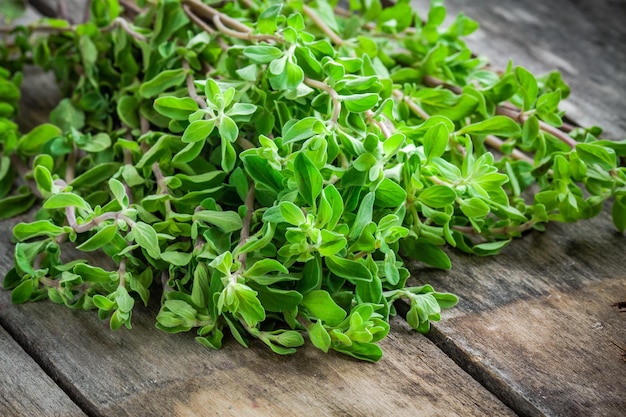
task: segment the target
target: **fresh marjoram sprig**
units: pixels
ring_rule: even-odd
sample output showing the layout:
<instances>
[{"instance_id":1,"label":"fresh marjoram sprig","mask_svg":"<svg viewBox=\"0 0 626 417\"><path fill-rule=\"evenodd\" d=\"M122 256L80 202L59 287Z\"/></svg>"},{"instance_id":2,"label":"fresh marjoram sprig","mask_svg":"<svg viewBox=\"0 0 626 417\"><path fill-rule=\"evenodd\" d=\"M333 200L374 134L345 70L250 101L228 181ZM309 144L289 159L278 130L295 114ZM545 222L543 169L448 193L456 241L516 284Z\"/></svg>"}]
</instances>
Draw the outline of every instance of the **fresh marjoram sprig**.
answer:
<instances>
[{"instance_id":1,"label":"fresh marjoram sprig","mask_svg":"<svg viewBox=\"0 0 626 417\"><path fill-rule=\"evenodd\" d=\"M220 349L225 329L244 347L255 337L280 354L292 353L308 339L322 351L334 350L366 361L378 361L383 353L376 343L387 335L396 300L409 300L408 324L425 333L442 311L458 302L455 295L436 292L430 285L406 286L410 275L401 258L409 257L443 270L452 267L442 245L481 255L495 254L516 237L531 229L542 230L549 221L569 222L593 217L612 198L614 223L622 233L626 227L626 143L599 139L599 128L581 129L563 124L558 104L570 91L556 72L538 78L522 67L511 65L499 74L469 51L461 38L477 29L477 24L461 14L448 28L441 27L446 11L441 1L433 0L428 15L419 17L406 0L384 9L378 1L351 1L349 12L335 7L335 2L234 0L211 5L198 0L92 0L90 21L74 25L56 18L7 30L0 48L1 216L14 216L41 202L34 220L15 226L15 265L3 280L15 303L45 299L77 309L93 309L114 328L129 327L136 300L147 304L151 293L162 294L156 326L169 333L195 331L201 345ZM13 121L23 63L32 63L53 72L66 96L50 114L50 120L21 135ZM93 252L95 263L82 260L80 252Z\"/></svg>"}]
</instances>

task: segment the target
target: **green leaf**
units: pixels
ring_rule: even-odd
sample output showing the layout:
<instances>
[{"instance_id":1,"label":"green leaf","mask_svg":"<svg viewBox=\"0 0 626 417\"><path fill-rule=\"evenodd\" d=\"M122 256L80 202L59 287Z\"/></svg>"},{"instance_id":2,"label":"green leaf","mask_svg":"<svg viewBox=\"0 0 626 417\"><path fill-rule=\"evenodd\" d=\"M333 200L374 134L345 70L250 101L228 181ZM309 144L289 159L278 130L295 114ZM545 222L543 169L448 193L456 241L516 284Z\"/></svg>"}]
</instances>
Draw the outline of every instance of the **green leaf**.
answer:
<instances>
[{"instance_id":1,"label":"green leaf","mask_svg":"<svg viewBox=\"0 0 626 417\"><path fill-rule=\"evenodd\" d=\"M312 344L319 349L326 353L327 353L331 345L331 338L328 332L323 325L321 320L318 320L307 329L309 338Z\"/></svg>"},{"instance_id":2,"label":"green leaf","mask_svg":"<svg viewBox=\"0 0 626 417\"><path fill-rule=\"evenodd\" d=\"M191 142L177 153L172 159L172 163L178 164L182 163L183 164L188 163L192 161L199 156L205 145L205 140L200 140L195 142ZM139 166L142 161L140 161Z\"/></svg>"},{"instance_id":3,"label":"green leaf","mask_svg":"<svg viewBox=\"0 0 626 417\"><path fill-rule=\"evenodd\" d=\"M288 201L284 201L279 204L280 212L282 217L286 222L295 226L299 226L306 223L306 219L303 213L301 208L292 203Z\"/></svg>"},{"instance_id":4,"label":"green leaf","mask_svg":"<svg viewBox=\"0 0 626 417\"><path fill-rule=\"evenodd\" d=\"M91 237L80 245L77 246L77 249L86 252L94 251L102 247L110 242L114 239L118 229L116 223L112 223L114 224L107 225L103 227L99 230Z\"/></svg>"},{"instance_id":5,"label":"green leaf","mask_svg":"<svg viewBox=\"0 0 626 417\"><path fill-rule=\"evenodd\" d=\"M65 232L64 228L56 225L48 220L40 220L30 223L18 223L13 229L13 234L18 241L24 241L34 237L45 236L53 237L61 235Z\"/></svg>"},{"instance_id":6,"label":"green leaf","mask_svg":"<svg viewBox=\"0 0 626 417\"><path fill-rule=\"evenodd\" d=\"M122 122L126 125L131 128L140 128L140 123L138 114L139 110L139 100L133 96L125 95L119 99L117 104L116 109L118 116Z\"/></svg>"},{"instance_id":7,"label":"green leaf","mask_svg":"<svg viewBox=\"0 0 626 417\"><path fill-rule=\"evenodd\" d=\"M261 13L258 18L257 24L257 28L261 34L273 34L277 29L277 19L282 9L283 5L282 3L277 3L265 8Z\"/></svg>"},{"instance_id":8,"label":"green leaf","mask_svg":"<svg viewBox=\"0 0 626 417\"><path fill-rule=\"evenodd\" d=\"M111 140L110 136L106 133L99 133L90 137L88 135L86 142L78 144L77 145L78 148L88 152L97 153L102 152L111 147Z\"/></svg>"},{"instance_id":9,"label":"green leaf","mask_svg":"<svg viewBox=\"0 0 626 417\"><path fill-rule=\"evenodd\" d=\"M179 266L187 266L191 261L192 257L192 253L177 251L168 250L161 253L160 258L166 262L172 265Z\"/></svg>"},{"instance_id":10,"label":"green leaf","mask_svg":"<svg viewBox=\"0 0 626 417\"><path fill-rule=\"evenodd\" d=\"M442 249L425 239L406 238L402 242L402 252L407 256L439 269L447 270L451 269L451 262L448 256Z\"/></svg>"},{"instance_id":11,"label":"green leaf","mask_svg":"<svg viewBox=\"0 0 626 417\"><path fill-rule=\"evenodd\" d=\"M437 157L441 157L445 151L448 144L448 139L450 132L444 123L438 123L427 130L423 140L425 152L428 160Z\"/></svg>"},{"instance_id":12,"label":"green leaf","mask_svg":"<svg viewBox=\"0 0 626 417\"><path fill-rule=\"evenodd\" d=\"M257 291L257 296L264 309L269 312L279 312L292 311L297 308L303 298L302 294L294 290L284 290L256 284L251 282L249 283L250 287Z\"/></svg>"},{"instance_id":13,"label":"green leaf","mask_svg":"<svg viewBox=\"0 0 626 417\"><path fill-rule=\"evenodd\" d=\"M299 152L294 161L294 173L299 192L302 197L310 207L315 207L317 198L321 193L323 185L323 177L318 169L304 152Z\"/></svg>"},{"instance_id":14,"label":"green leaf","mask_svg":"<svg viewBox=\"0 0 626 417\"><path fill-rule=\"evenodd\" d=\"M587 164L596 164L606 170L610 170L616 168L617 162L616 154L614 150L610 148L592 143L578 143L575 149L581 160Z\"/></svg>"},{"instance_id":15,"label":"green leaf","mask_svg":"<svg viewBox=\"0 0 626 417\"><path fill-rule=\"evenodd\" d=\"M124 313L129 313L133 308L134 304L134 300L129 294L125 287L118 287L116 292L115 301L117 305L119 310Z\"/></svg>"},{"instance_id":16,"label":"green leaf","mask_svg":"<svg viewBox=\"0 0 626 417\"><path fill-rule=\"evenodd\" d=\"M38 198L29 191L27 192L23 192L17 195L1 199L0 200L0 220L11 218L27 211L28 211Z\"/></svg>"},{"instance_id":17,"label":"green leaf","mask_svg":"<svg viewBox=\"0 0 626 417\"><path fill-rule=\"evenodd\" d=\"M349 239L355 239L359 237L366 226L372 221L373 215L373 206L375 198L375 192L369 192L363 199L361 203L355 219L349 234Z\"/></svg>"},{"instance_id":18,"label":"green leaf","mask_svg":"<svg viewBox=\"0 0 626 417\"><path fill-rule=\"evenodd\" d=\"M475 253L482 256L493 255L498 253L506 246L510 243L510 239L508 240L497 241L491 242L483 243L476 245L472 248Z\"/></svg>"},{"instance_id":19,"label":"green leaf","mask_svg":"<svg viewBox=\"0 0 626 417\"><path fill-rule=\"evenodd\" d=\"M21 304L29 300L31 296L35 289L34 283L34 279L27 279L22 281L18 286L14 288L11 294L11 299L12 303L17 304Z\"/></svg>"},{"instance_id":20,"label":"green leaf","mask_svg":"<svg viewBox=\"0 0 626 417\"><path fill-rule=\"evenodd\" d=\"M260 301L257 297L257 292L245 285L240 284L236 286L235 295L237 302L236 312L241 316L249 327L255 327L259 322L264 320L266 316L265 311Z\"/></svg>"},{"instance_id":21,"label":"green leaf","mask_svg":"<svg viewBox=\"0 0 626 417\"><path fill-rule=\"evenodd\" d=\"M109 179L118 172L120 165L119 161L99 164L97 165L78 176L71 182L69 184L75 190L85 187L93 187Z\"/></svg>"},{"instance_id":22,"label":"green leaf","mask_svg":"<svg viewBox=\"0 0 626 417\"><path fill-rule=\"evenodd\" d=\"M115 302L102 295L98 294L95 294L92 300L94 304L97 308L102 310L109 311L115 308L116 304Z\"/></svg>"},{"instance_id":23,"label":"green leaf","mask_svg":"<svg viewBox=\"0 0 626 417\"><path fill-rule=\"evenodd\" d=\"M79 263L74 266L73 271L75 274L79 275L86 281L98 283L103 283L107 284L112 282L113 280L117 280L118 274L107 271L101 268L88 265L84 263Z\"/></svg>"},{"instance_id":24,"label":"green leaf","mask_svg":"<svg viewBox=\"0 0 626 417\"><path fill-rule=\"evenodd\" d=\"M133 235L135 242L141 246L147 253L151 258L157 259L160 257L161 253L157 234L153 227L143 222L136 222L132 228Z\"/></svg>"},{"instance_id":25,"label":"green leaf","mask_svg":"<svg viewBox=\"0 0 626 417\"><path fill-rule=\"evenodd\" d=\"M239 130L237 125L231 117L227 116L223 116L220 120L218 127L219 133L222 138L223 139L231 143L235 143L239 135Z\"/></svg>"},{"instance_id":26,"label":"green leaf","mask_svg":"<svg viewBox=\"0 0 626 417\"><path fill-rule=\"evenodd\" d=\"M68 207L75 207L86 211L91 213L92 210L89 204L80 196L76 194L72 193L60 193L52 195L48 200L46 200L43 205L43 208L48 209L56 209Z\"/></svg>"},{"instance_id":27,"label":"green leaf","mask_svg":"<svg viewBox=\"0 0 626 417\"><path fill-rule=\"evenodd\" d=\"M191 123L185 130L181 139L184 143L191 143L206 140L213 130L216 123L215 119L203 120L197 120Z\"/></svg>"},{"instance_id":28,"label":"green leaf","mask_svg":"<svg viewBox=\"0 0 626 417\"><path fill-rule=\"evenodd\" d=\"M338 326L345 318L347 316L346 311L337 305L328 292L323 290L312 290L303 297L301 304L311 315L330 326Z\"/></svg>"},{"instance_id":29,"label":"green leaf","mask_svg":"<svg viewBox=\"0 0 626 417\"><path fill-rule=\"evenodd\" d=\"M375 193L375 205L379 207L386 207L395 208L406 202L407 194L402 186L389 178L384 178L379 185Z\"/></svg>"},{"instance_id":30,"label":"green leaf","mask_svg":"<svg viewBox=\"0 0 626 417\"><path fill-rule=\"evenodd\" d=\"M281 263L274 259L263 259L254 263L251 267L246 270L244 274L249 277L259 276L263 276L270 273L277 272L285 274L289 272L287 268Z\"/></svg>"},{"instance_id":31,"label":"green leaf","mask_svg":"<svg viewBox=\"0 0 626 417\"><path fill-rule=\"evenodd\" d=\"M246 172L254 181L262 184L273 191L277 194L281 191L283 187L282 183L283 177L277 170L272 167L266 159L263 159L256 155L252 154L248 154L242 157L242 158Z\"/></svg>"},{"instance_id":32,"label":"green leaf","mask_svg":"<svg viewBox=\"0 0 626 417\"><path fill-rule=\"evenodd\" d=\"M510 137L519 136L521 133L521 128L515 121L505 116L495 116L489 119L469 125L465 126L458 131L457 134L490 135L494 135L506 137Z\"/></svg>"},{"instance_id":33,"label":"green leaf","mask_svg":"<svg viewBox=\"0 0 626 417\"><path fill-rule=\"evenodd\" d=\"M301 67L294 63L290 59L286 63L285 73L283 74L286 78L285 85L286 89L294 89L298 88L304 79L304 72Z\"/></svg>"},{"instance_id":34,"label":"green leaf","mask_svg":"<svg viewBox=\"0 0 626 417\"><path fill-rule=\"evenodd\" d=\"M519 66L515 68L515 75L517 82L520 87L523 100L523 106L522 110L525 111L532 109L535 102L537 98L538 90L538 84L536 79L532 73L522 67Z\"/></svg>"},{"instance_id":35,"label":"green leaf","mask_svg":"<svg viewBox=\"0 0 626 417\"><path fill-rule=\"evenodd\" d=\"M406 138L404 134L396 133L385 139L383 143L383 151L385 155L389 157L394 155L398 150L404 143Z\"/></svg>"},{"instance_id":36,"label":"green leaf","mask_svg":"<svg viewBox=\"0 0 626 417\"><path fill-rule=\"evenodd\" d=\"M185 80L186 76L186 72L183 68L177 69L165 70L161 72L153 78L140 85L139 92L140 96L147 99L154 97L172 87L181 85Z\"/></svg>"},{"instance_id":37,"label":"green leaf","mask_svg":"<svg viewBox=\"0 0 626 417\"><path fill-rule=\"evenodd\" d=\"M154 105L155 110L161 114L174 120L179 120L183 121L188 120L190 115L196 112L199 108L198 103L193 99L189 97L182 97L182 98L170 96L156 98Z\"/></svg>"},{"instance_id":38,"label":"green leaf","mask_svg":"<svg viewBox=\"0 0 626 417\"><path fill-rule=\"evenodd\" d=\"M50 121L61 129L61 131L66 132L73 128L79 130L83 128L85 123L85 116L84 112L74 107L70 99L66 98L59 102L59 103L50 113Z\"/></svg>"},{"instance_id":39,"label":"green leaf","mask_svg":"<svg viewBox=\"0 0 626 417\"><path fill-rule=\"evenodd\" d=\"M39 125L31 130L29 133L20 138L17 145L20 152L26 155L34 155L40 152L44 144L50 140L62 134L61 130L55 125L45 123Z\"/></svg>"},{"instance_id":40,"label":"green leaf","mask_svg":"<svg viewBox=\"0 0 626 417\"><path fill-rule=\"evenodd\" d=\"M122 183L118 180L112 177L109 181L109 187L113 195L122 208L127 208L129 204L129 200L126 191L126 189Z\"/></svg>"},{"instance_id":41,"label":"green leaf","mask_svg":"<svg viewBox=\"0 0 626 417\"><path fill-rule=\"evenodd\" d=\"M326 130L323 123L316 117L307 117L289 125L283 131L283 144L302 141L315 135L324 133Z\"/></svg>"},{"instance_id":42,"label":"green leaf","mask_svg":"<svg viewBox=\"0 0 626 417\"><path fill-rule=\"evenodd\" d=\"M244 226L241 218L237 212L230 211L202 210L194 213L194 220L206 222L215 226L225 233L231 233L241 229Z\"/></svg>"},{"instance_id":43,"label":"green leaf","mask_svg":"<svg viewBox=\"0 0 626 417\"><path fill-rule=\"evenodd\" d=\"M437 185L439 184L428 187L418 195L419 200L426 205L430 207L437 208L442 208L447 206L453 203L457 196L456 192L451 188L445 185Z\"/></svg>"},{"instance_id":44,"label":"green leaf","mask_svg":"<svg viewBox=\"0 0 626 417\"><path fill-rule=\"evenodd\" d=\"M622 195L616 197L613 203L612 208L612 216L613 222L616 228L623 234L626 229L626 195Z\"/></svg>"},{"instance_id":45,"label":"green leaf","mask_svg":"<svg viewBox=\"0 0 626 417\"><path fill-rule=\"evenodd\" d=\"M473 196L472 198L465 200L461 200L459 204L462 211L467 217L472 218L484 218L489 214L490 210L489 206L482 200Z\"/></svg>"},{"instance_id":46,"label":"green leaf","mask_svg":"<svg viewBox=\"0 0 626 417\"><path fill-rule=\"evenodd\" d=\"M270 62L283 56L283 51L273 46L267 45L253 45L243 48L243 54L247 57L253 62L257 64L266 64Z\"/></svg>"},{"instance_id":47,"label":"green leaf","mask_svg":"<svg viewBox=\"0 0 626 417\"><path fill-rule=\"evenodd\" d=\"M373 279L371 271L368 269L362 261L351 260L332 255L324 258L325 260L325 264L332 273L351 282L360 281L370 281Z\"/></svg>"},{"instance_id":48,"label":"green leaf","mask_svg":"<svg viewBox=\"0 0 626 417\"><path fill-rule=\"evenodd\" d=\"M378 93L365 93L361 94L354 94L347 96L339 96L338 98L346 107L350 112L360 113L369 110L377 104L380 97Z\"/></svg>"}]
</instances>

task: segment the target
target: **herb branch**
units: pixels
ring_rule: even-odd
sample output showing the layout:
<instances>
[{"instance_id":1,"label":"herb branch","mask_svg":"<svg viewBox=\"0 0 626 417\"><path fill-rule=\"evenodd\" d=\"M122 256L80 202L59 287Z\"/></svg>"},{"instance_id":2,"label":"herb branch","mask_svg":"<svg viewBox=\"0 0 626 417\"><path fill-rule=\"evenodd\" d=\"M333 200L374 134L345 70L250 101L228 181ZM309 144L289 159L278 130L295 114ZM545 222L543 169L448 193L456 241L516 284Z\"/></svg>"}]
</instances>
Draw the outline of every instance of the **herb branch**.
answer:
<instances>
[{"instance_id":1,"label":"herb branch","mask_svg":"<svg viewBox=\"0 0 626 417\"><path fill-rule=\"evenodd\" d=\"M45 299L77 309L93 310L114 329L129 327L136 302L162 297L156 327L170 333L194 331L201 345L220 349L226 331L245 347L255 338L279 354L291 354L308 339L315 347L374 362L382 357L379 342L387 335L396 300L408 303L407 322L421 333L458 301L456 295L439 292L410 273L403 260L410 258L435 268L452 268L443 245L480 256L497 254L517 236L545 230L550 221L573 222L596 216L609 201L614 224L622 234L626 228L626 142L601 139L601 129L575 127L564 123L559 104L570 92L558 72L538 76L517 65L497 73L470 52L462 39L479 26L462 14L447 28L442 25L446 11L441 0L433 0L428 16L419 17L405 1L383 8L380 1L350 1L351 10L336 9L328 1L270 3L258 0L206 4L198 0L91 0L89 20L76 24L56 18L1 31L12 40L0 45L0 217L15 217L38 205L37 215L15 226L15 264L2 281L15 303ZM23 133L15 122L23 66L33 64L53 72L65 97L51 112L49 121ZM64 261L59 254L69 245L109 262Z\"/></svg>"}]
</instances>

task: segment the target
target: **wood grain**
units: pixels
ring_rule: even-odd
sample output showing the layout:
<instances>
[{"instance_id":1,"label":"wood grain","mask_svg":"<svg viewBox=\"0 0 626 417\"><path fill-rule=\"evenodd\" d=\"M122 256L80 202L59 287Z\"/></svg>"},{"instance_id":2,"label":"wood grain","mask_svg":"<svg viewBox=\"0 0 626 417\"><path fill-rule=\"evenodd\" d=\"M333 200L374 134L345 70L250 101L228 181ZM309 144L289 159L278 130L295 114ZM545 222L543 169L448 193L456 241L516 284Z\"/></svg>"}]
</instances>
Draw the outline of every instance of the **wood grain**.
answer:
<instances>
[{"instance_id":1,"label":"wood grain","mask_svg":"<svg viewBox=\"0 0 626 417\"><path fill-rule=\"evenodd\" d=\"M626 348L626 315L611 304L626 300L626 239L614 231L606 210L599 218L578 224L551 225L545 234L532 233L515 242L497 258L479 258L452 252L453 270L445 273L413 265L414 279L461 295L461 305L444 313L444 320L435 326L428 340L408 330L403 322L395 319L390 338L383 343L387 355L376 365L364 364L307 349L292 357L278 357L259 345L244 350L231 340L222 351L205 351L188 335L167 336L153 328L155 307L140 309L134 317L134 330L112 333L93 314L73 311L47 303L10 306L8 293L0 290L0 322L26 347L66 391L91 415L170 415L179 416L212 415L419 416L440 415L479 416L513 415L509 410L437 349L442 349L521 416L625 416L626 404L626 367L617 344ZM626 7L623 2L586 0L541 2L504 0L446 0L451 14L463 11L480 22L482 29L469 39L470 47L503 68L509 58L537 73L559 68L574 90L563 108L581 124L601 124L612 139L626 135L626 102L622 99L626 88L626 30L623 25ZM9 223L0 223L0 273L10 264L11 248L7 241Z\"/></svg>"},{"instance_id":2,"label":"wood grain","mask_svg":"<svg viewBox=\"0 0 626 417\"><path fill-rule=\"evenodd\" d=\"M440 289L457 293L462 298L458 307L449 311L443 321L437 324L429 337L477 379L522 416L623 416L626 408L626 364L622 359L623 352L615 344L626 347L626 314L621 312L612 304L626 299L626 238L613 230L609 214L605 212L598 218L577 224L551 225L545 234L533 233L513 243L496 258L480 258L451 252L453 270L445 273L414 267L414 275Z\"/></svg>"},{"instance_id":3,"label":"wood grain","mask_svg":"<svg viewBox=\"0 0 626 417\"><path fill-rule=\"evenodd\" d=\"M11 305L9 292L0 290L0 324L9 329L19 343L28 346L30 353L90 416L196 416L219 415L254 416L416 416L515 416L512 412L424 337L413 331L400 319L394 321L390 337L383 342L384 358L377 364L358 362L339 355L325 354L309 346L293 356L280 357L258 342L247 350L229 339L221 351L206 350L196 343L191 334L168 335L154 328L157 305L137 309L133 316L133 330L113 332L91 312L74 311L48 302ZM0 276L12 263L12 249L9 239L12 220L0 223Z\"/></svg>"},{"instance_id":4,"label":"wood grain","mask_svg":"<svg viewBox=\"0 0 626 417\"><path fill-rule=\"evenodd\" d=\"M599 218L577 224L551 225L545 234L532 233L517 241L496 258L478 258L451 251L454 269L446 274L414 266L413 272L420 282L430 282L438 288L459 294L462 298L460 305L447 313L429 336L464 368L518 413L525 416L626 416L626 367L619 346L626 347L626 313L619 313L613 303L626 300L626 238L614 230L607 208ZM489 57L496 67L503 68L509 59L536 72L559 69L572 87L572 94L563 107L582 125L598 124L605 127L609 137L620 138L626 133L625 102L622 97L626 89L626 30L622 24L626 9L624 2L590 0L538 2L505 0L475 2L467 0L447 0L450 15L463 11L480 22L482 27L468 42L472 50ZM416 4L423 9L423 1Z\"/></svg>"},{"instance_id":5,"label":"wood grain","mask_svg":"<svg viewBox=\"0 0 626 417\"><path fill-rule=\"evenodd\" d=\"M85 416L78 406L60 389L11 337L4 329L0 326L0 416L7 417L30 417L63 416Z\"/></svg>"},{"instance_id":6,"label":"wood grain","mask_svg":"<svg viewBox=\"0 0 626 417\"><path fill-rule=\"evenodd\" d=\"M540 75L556 69L561 71L565 81L572 87L572 95L561 105L567 114L584 126L598 125L604 128L608 137L615 139L626 139L626 101L624 97L626 90L626 32L623 23L626 19L626 2L618 0L553 0L544 2L529 0L445 0L450 18L462 12L480 23L481 28L467 39L469 48L488 59L495 67L504 69L510 58L515 65L521 65ZM428 1L413 1L414 6L421 11L423 16L428 7Z\"/></svg>"}]
</instances>

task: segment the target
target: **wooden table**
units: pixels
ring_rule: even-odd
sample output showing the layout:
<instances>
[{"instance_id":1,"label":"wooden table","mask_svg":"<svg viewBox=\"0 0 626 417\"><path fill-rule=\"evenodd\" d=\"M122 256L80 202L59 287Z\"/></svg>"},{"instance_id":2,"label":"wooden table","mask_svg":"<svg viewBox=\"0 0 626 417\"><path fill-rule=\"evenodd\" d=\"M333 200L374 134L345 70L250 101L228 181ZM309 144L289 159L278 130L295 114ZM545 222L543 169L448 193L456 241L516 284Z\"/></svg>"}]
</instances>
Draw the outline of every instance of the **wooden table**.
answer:
<instances>
[{"instance_id":1,"label":"wooden table","mask_svg":"<svg viewBox=\"0 0 626 417\"><path fill-rule=\"evenodd\" d=\"M415 282L430 282L441 290L456 292L462 299L458 307L448 311L427 337L411 332L401 318L392 320L391 336L382 344L386 356L377 364L365 364L307 347L291 357L279 357L255 342L246 350L230 339L222 351L208 351L194 342L192 335L167 335L154 328L155 305L135 311L132 331L111 332L92 312L74 312L48 302L14 306L7 291L0 291L0 416L388 416L626 416L626 363L618 346L626 347L626 313L620 313L613 303L626 300L626 239L612 228L608 211L596 219L578 224L550 225L546 234L533 233L513 243L499 257L479 258L452 252L453 271L441 272L412 264ZM560 0L545 2L502 0L447 0L452 15L462 10L482 23L482 30L469 40L473 50L492 58L495 66L504 67L507 58L536 72L559 68L574 90L565 108L572 117L583 124L596 123L605 126L608 138L621 139L626 135L626 28L626 6L618 1ZM0 272L4 273L12 263L12 247L9 241L10 221L0 223Z\"/></svg>"}]
</instances>

